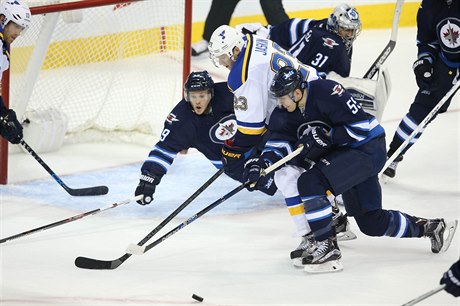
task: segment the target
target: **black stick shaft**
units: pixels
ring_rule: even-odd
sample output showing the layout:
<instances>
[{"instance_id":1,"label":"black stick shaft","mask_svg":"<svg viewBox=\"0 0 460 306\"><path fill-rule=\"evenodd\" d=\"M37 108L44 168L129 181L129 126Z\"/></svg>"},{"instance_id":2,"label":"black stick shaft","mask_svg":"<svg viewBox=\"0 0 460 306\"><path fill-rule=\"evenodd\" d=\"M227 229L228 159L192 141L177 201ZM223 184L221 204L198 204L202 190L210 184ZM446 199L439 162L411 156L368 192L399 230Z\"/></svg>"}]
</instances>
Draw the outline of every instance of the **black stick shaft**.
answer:
<instances>
[{"instance_id":1,"label":"black stick shaft","mask_svg":"<svg viewBox=\"0 0 460 306\"><path fill-rule=\"evenodd\" d=\"M131 202L136 200L141 199L141 196L137 196L132 199L126 200L116 203L111 204L108 206L96 209L77 215L55 222L39 227L17 234L1 239L0 243L2 243L15 239L23 237L28 235L46 230L55 227L68 223L78 220L90 215L94 215L106 210L114 208Z\"/></svg>"},{"instance_id":2,"label":"black stick shaft","mask_svg":"<svg viewBox=\"0 0 460 306\"><path fill-rule=\"evenodd\" d=\"M99 195L103 195L108 193L108 187L104 186L97 186L77 189L73 189L67 186L59 177L40 157L23 139L20 141L20 145L37 161L53 178L57 182L72 196L86 196Z\"/></svg>"},{"instance_id":3,"label":"black stick shaft","mask_svg":"<svg viewBox=\"0 0 460 306\"><path fill-rule=\"evenodd\" d=\"M142 246L151 238L157 233L167 224L178 214L184 209L199 195L213 183L224 171L223 168L219 170L210 178L197 190L182 204L175 210L156 227L141 240L136 244ZM110 261L106 261L94 259L83 257L77 257L75 261L75 265L80 268L91 269L115 269L128 259L132 254L127 253L117 259Z\"/></svg>"}]
</instances>

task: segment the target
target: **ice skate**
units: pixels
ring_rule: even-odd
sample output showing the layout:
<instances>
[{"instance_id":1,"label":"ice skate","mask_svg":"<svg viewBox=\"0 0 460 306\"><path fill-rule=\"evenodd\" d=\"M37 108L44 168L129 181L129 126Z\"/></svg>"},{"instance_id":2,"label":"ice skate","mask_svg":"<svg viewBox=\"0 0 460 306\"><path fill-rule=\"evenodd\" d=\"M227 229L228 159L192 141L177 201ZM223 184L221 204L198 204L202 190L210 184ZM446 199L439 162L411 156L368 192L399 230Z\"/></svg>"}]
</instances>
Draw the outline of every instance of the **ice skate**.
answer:
<instances>
[{"instance_id":1,"label":"ice skate","mask_svg":"<svg viewBox=\"0 0 460 306\"><path fill-rule=\"evenodd\" d=\"M304 258L302 260L304 267L304 271L311 273L318 273L337 272L343 270L343 267L340 260L341 258L341 253L339 248L335 237L331 237L323 241L317 242L317 246L315 250Z\"/></svg>"},{"instance_id":2,"label":"ice skate","mask_svg":"<svg viewBox=\"0 0 460 306\"><path fill-rule=\"evenodd\" d=\"M350 225L347 218L346 213L345 215L339 210L334 207L333 208L333 226L334 226L338 241L342 241L353 240L357 238L357 237L350 229Z\"/></svg>"},{"instance_id":3,"label":"ice skate","mask_svg":"<svg viewBox=\"0 0 460 306\"><path fill-rule=\"evenodd\" d=\"M314 237L312 233L309 233L301 237L302 239L301 243L299 245L295 250L290 253L290 257L292 261L294 266L299 267L303 267L302 260L305 257L310 253L312 253L316 248L316 242Z\"/></svg>"},{"instance_id":4,"label":"ice skate","mask_svg":"<svg viewBox=\"0 0 460 306\"><path fill-rule=\"evenodd\" d=\"M434 253L438 253L447 251L451 243L456 230L458 224L457 220L447 223L442 219L420 219L416 222L424 224L424 236L430 238L431 242L431 251Z\"/></svg>"},{"instance_id":5,"label":"ice skate","mask_svg":"<svg viewBox=\"0 0 460 306\"><path fill-rule=\"evenodd\" d=\"M394 161L390 163L390 165L384 170L383 175L384 175L388 178L394 178L396 174L396 170L398 163L402 161L404 156L400 155L397 157L396 157ZM381 177L385 179L385 177L383 176Z\"/></svg>"},{"instance_id":6,"label":"ice skate","mask_svg":"<svg viewBox=\"0 0 460 306\"><path fill-rule=\"evenodd\" d=\"M205 40L204 39L194 44L192 44L191 49L192 56L197 56L203 53L208 51L208 45L209 43Z\"/></svg>"}]
</instances>

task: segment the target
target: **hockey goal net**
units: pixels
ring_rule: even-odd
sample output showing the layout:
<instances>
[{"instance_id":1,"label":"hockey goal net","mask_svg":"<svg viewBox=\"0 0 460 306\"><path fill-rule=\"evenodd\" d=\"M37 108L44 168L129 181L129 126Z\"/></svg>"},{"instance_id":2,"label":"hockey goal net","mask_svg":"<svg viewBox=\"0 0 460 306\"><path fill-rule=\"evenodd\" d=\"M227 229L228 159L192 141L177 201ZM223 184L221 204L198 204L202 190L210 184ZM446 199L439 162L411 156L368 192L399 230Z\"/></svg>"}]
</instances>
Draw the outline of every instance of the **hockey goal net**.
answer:
<instances>
[{"instance_id":1,"label":"hockey goal net","mask_svg":"<svg viewBox=\"0 0 460 306\"><path fill-rule=\"evenodd\" d=\"M152 145L156 135L160 132L166 115L181 98L184 79L189 74L190 62L191 0L149 0L124 2L113 0L84 0L76 2L38 2L26 1L32 12L32 26L12 44L9 86L9 104L23 120L35 112L49 113L65 119L65 142L71 142L116 140ZM52 130L47 137L53 137Z\"/></svg>"}]
</instances>

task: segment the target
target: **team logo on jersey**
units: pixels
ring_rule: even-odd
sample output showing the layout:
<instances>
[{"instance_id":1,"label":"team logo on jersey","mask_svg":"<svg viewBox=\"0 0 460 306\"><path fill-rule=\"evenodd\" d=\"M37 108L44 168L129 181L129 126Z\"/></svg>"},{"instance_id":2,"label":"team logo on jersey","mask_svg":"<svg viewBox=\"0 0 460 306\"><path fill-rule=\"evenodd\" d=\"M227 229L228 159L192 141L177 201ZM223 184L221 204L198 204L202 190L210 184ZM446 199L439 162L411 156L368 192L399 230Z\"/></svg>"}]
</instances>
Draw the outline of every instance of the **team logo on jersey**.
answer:
<instances>
[{"instance_id":1,"label":"team logo on jersey","mask_svg":"<svg viewBox=\"0 0 460 306\"><path fill-rule=\"evenodd\" d=\"M333 47L339 45L336 41L328 37L322 37L323 41L323 45L331 49L335 48Z\"/></svg>"},{"instance_id":2,"label":"team logo on jersey","mask_svg":"<svg viewBox=\"0 0 460 306\"><path fill-rule=\"evenodd\" d=\"M332 91L331 95L335 95L342 96L343 92L344 92L344 88L339 84L335 85Z\"/></svg>"},{"instance_id":3,"label":"team logo on jersey","mask_svg":"<svg viewBox=\"0 0 460 306\"><path fill-rule=\"evenodd\" d=\"M167 117L165 121L167 122L165 123L172 124L174 122L179 121L179 119L177 119L175 114L171 113L167 116Z\"/></svg>"},{"instance_id":4,"label":"team logo on jersey","mask_svg":"<svg viewBox=\"0 0 460 306\"><path fill-rule=\"evenodd\" d=\"M303 135L307 135L311 133L313 127L320 127L326 130L326 131L330 131L331 130L331 126L324 122L319 120L315 120L307 122L306 122L300 125L297 130L297 137L300 139Z\"/></svg>"},{"instance_id":5,"label":"team logo on jersey","mask_svg":"<svg viewBox=\"0 0 460 306\"><path fill-rule=\"evenodd\" d=\"M441 47L445 53L456 53L460 52L460 19L449 17L451 18L446 19L442 21L438 24L439 34L439 39L441 43Z\"/></svg>"},{"instance_id":6,"label":"team logo on jersey","mask_svg":"<svg viewBox=\"0 0 460 306\"><path fill-rule=\"evenodd\" d=\"M223 118L213 126L211 128L209 132L210 139L215 143L222 144L226 140L230 139L236 134L237 130L237 124L234 113L230 115Z\"/></svg>"}]
</instances>

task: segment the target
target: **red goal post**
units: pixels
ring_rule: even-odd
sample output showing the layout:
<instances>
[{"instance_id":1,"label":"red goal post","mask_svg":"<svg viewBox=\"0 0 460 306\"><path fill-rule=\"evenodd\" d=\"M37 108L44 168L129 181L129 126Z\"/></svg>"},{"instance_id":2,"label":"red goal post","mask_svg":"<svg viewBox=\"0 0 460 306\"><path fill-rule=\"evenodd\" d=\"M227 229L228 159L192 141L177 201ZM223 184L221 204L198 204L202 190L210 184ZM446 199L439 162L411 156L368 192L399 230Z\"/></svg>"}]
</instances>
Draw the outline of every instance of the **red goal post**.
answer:
<instances>
[{"instance_id":1,"label":"red goal post","mask_svg":"<svg viewBox=\"0 0 460 306\"><path fill-rule=\"evenodd\" d=\"M166 115L182 96L182 87L190 71L192 0L138 0L128 2L117 0L85 0L70 2L51 0L47 2L26 0L32 11L32 26L11 45L11 67L2 77L2 95L6 103L15 110L21 120L39 112L56 111L66 119L64 142L117 141L152 144L160 131ZM0 184L7 184L8 146L6 141L1 140L0 151ZM30 143L35 136L28 132L26 124L24 139ZM19 149L10 145L10 152ZM53 137L51 132L46 137Z\"/></svg>"}]
</instances>

